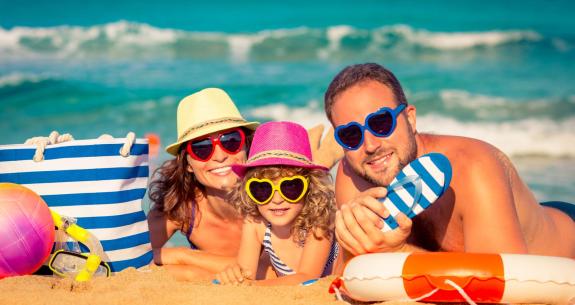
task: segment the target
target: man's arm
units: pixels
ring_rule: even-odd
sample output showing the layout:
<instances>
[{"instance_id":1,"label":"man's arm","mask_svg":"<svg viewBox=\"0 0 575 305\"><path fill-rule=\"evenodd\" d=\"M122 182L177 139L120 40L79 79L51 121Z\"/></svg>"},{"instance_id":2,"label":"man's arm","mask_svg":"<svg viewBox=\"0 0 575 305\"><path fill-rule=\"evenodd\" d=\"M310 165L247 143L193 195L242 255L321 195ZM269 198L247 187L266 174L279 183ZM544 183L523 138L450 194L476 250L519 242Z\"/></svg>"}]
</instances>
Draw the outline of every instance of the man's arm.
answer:
<instances>
[{"instance_id":1,"label":"man's arm","mask_svg":"<svg viewBox=\"0 0 575 305\"><path fill-rule=\"evenodd\" d=\"M399 213L395 218L398 224L398 228L387 232L382 232L383 224L382 218L390 217L390 214L379 200L387 195L386 189L382 187L376 187L361 193L348 203L343 205L336 213L336 236L343 248L350 252L353 256L366 253L379 252L420 251L423 250L407 244L407 239L411 232L412 222L406 215Z\"/></svg>"},{"instance_id":2,"label":"man's arm","mask_svg":"<svg viewBox=\"0 0 575 305\"><path fill-rule=\"evenodd\" d=\"M349 202L361 192L376 186L372 184L358 176L351 168L344 157L339 163L336 175L335 186L336 203L338 208L339 208L344 204Z\"/></svg>"},{"instance_id":3,"label":"man's arm","mask_svg":"<svg viewBox=\"0 0 575 305\"><path fill-rule=\"evenodd\" d=\"M411 231L411 221L408 217L401 213L395 218L400 227L392 232L382 233L383 222L380 218L390 216L378 198L384 198L387 194L386 188L375 187L367 181L356 175L343 158L339 165L336 177L335 189L337 205L339 209L336 215L336 236L343 249L343 259L345 263L354 256L361 254L373 252L400 251L424 251L423 249L406 243L405 240Z\"/></svg>"},{"instance_id":4,"label":"man's arm","mask_svg":"<svg viewBox=\"0 0 575 305\"><path fill-rule=\"evenodd\" d=\"M485 144L470 152L466 159L466 163L456 163L455 171L458 177L454 184L457 200L462 200L460 205L463 224L465 252L525 253L529 252L521 230L518 215L516 211L509 172L512 166L509 160L502 153L492 146Z\"/></svg>"}]
</instances>

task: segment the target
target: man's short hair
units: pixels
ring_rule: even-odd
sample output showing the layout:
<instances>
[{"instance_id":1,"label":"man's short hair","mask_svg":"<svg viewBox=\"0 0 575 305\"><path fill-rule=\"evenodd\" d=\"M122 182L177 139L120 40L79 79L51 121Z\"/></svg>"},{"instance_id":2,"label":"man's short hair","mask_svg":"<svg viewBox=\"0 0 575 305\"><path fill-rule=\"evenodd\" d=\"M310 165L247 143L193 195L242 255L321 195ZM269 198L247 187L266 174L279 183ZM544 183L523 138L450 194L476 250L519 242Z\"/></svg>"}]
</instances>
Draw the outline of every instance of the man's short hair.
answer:
<instances>
[{"instance_id":1,"label":"man's short hair","mask_svg":"<svg viewBox=\"0 0 575 305\"><path fill-rule=\"evenodd\" d=\"M330 84L324 96L324 105L326 114L329 120L332 121L332 110L335 99L340 93L359 83L370 80L376 81L386 86L392 90L397 103L407 103L407 101L403 90L399 82L392 72L380 65L375 63L364 63L364 64L349 65L336 75Z\"/></svg>"}]
</instances>

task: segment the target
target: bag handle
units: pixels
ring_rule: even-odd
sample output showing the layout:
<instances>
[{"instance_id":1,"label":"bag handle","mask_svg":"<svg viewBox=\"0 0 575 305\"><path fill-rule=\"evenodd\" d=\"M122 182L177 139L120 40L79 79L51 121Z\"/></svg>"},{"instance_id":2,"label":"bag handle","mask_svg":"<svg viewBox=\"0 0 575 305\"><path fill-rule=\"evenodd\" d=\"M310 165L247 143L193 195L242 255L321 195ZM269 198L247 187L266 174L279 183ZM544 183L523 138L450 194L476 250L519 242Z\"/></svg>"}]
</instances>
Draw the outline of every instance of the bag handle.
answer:
<instances>
[{"instance_id":1,"label":"bag handle","mask_svg":"<svg viewBox=\"0 0 575 305\"><path fill-rule=\"evenodd\" d=\"M33 161L40 162L44 160L44 154L46 146L49 145L57 144L69 141L73 141L74 139L72 135L68 133L60 135L57 131L52 131L48 137L33 137L26 140L24 144L29 145L36 145L36 151L33 158ZM129 132L126 136L126 140L124 144L120 149L119 154L124 157L129 157L131 148L135 141L135 132ZM112 135L104 134L97 138L100 139L113 139Z\"/></svg>"},{"instance_id":2,"label":"bag handle","mask_svg":"<svg viewBox=\"0 0 575 305\"><path fill-rule=\"evenodd\" d=\"M36 145L36 151L33 158L34 161L37 162L43 161L44 157L44 152L47 145L52 144L56 144L68 141L74 140L73 136L68 133L61 135L56 131L52 131L48 137L35 137L27 139L24 144L31 145Z\"/></svg>"},{"instance_id":3,"label":"bag handle","mask_svg":"<svg viewBox=\"0 0 575 305\"><path fill-rule=\"evenodd\" d=\"M120 155L124 157L128 157L130 155L130 151L132 146L135 141L135 133L133 132L129 132L126 136L126 140L124 144L121 148L119 152ZM107 134L102 134L98 139L109 140L114 138L111 135Z\"/></svg>"}]
</instances>

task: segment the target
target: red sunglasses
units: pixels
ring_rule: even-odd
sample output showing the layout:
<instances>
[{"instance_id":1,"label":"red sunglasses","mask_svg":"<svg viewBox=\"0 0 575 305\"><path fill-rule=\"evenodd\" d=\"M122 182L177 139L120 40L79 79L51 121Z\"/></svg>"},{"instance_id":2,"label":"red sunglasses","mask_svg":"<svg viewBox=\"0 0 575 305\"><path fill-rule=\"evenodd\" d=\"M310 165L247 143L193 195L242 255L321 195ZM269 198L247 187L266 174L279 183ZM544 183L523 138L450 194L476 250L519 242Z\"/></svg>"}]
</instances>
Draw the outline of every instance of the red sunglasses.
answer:
<instances>
[{"instance_id":1,"label":"red sunglasses","mask_svg":"<svg viewBox=\"0 0 575 305\"><path fill-rule=\"evenodd\" d=\"M213 136L208 136L193 140L188 142L186 148L187 153L195 160L206 162L211 158L214 153L216 144L220 146L222 150L230 154L236 154L243 148L245 141L245 134L241 128L226 131Z\"/></svg>"}]
</instances>

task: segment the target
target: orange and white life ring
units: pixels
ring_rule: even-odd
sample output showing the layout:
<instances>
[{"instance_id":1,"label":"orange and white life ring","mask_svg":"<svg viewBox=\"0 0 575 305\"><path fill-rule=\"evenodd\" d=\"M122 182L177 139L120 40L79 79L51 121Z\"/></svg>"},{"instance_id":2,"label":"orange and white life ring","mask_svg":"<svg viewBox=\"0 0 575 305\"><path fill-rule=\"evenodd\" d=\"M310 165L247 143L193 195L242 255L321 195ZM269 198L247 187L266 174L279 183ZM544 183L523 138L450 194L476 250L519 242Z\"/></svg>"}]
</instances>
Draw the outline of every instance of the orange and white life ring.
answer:
<instances>
[{"instance_id":1,"label":"orange and white life ring","mask_svg":"<svg viewBox=\"0 0 575 305\"><path fill-rule=\"evenodd\" d=\"M531 255L505 254L438 253L377 253L357 256L349 261L342 276L335 280L330 289L331 293L342 291L351 298L362 301L376 301L405 300L431 302L446 302L517 303L575 304L575 260L569 258Z\"/></svg>"}]
</instances>

